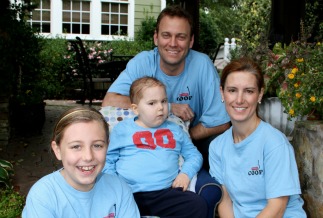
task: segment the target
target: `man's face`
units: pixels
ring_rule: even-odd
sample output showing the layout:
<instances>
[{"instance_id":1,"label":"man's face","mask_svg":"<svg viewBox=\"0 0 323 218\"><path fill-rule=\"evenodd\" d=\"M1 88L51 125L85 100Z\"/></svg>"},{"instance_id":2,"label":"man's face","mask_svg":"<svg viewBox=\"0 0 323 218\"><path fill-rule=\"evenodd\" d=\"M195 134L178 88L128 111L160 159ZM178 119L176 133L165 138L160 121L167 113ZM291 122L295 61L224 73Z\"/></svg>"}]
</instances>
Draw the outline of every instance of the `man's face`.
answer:
<instances>
[{"instance_id":1,"label":"man's face","mask_svg":"<svg viewBox=\"0 0 323 218\"><path fill-rule=\"evenodd\" d=\"M191 29L188 21L183 18L165 16L161 21L159 27L158 33L155 31L154 38L154 42L158 49L161 57L160 64L161 68L166 74L173 75L177 75L183 71L184 69L185 58L189 50L193 45L194 41L194 37L191 37Z\"/></svg>"}]
</instances>

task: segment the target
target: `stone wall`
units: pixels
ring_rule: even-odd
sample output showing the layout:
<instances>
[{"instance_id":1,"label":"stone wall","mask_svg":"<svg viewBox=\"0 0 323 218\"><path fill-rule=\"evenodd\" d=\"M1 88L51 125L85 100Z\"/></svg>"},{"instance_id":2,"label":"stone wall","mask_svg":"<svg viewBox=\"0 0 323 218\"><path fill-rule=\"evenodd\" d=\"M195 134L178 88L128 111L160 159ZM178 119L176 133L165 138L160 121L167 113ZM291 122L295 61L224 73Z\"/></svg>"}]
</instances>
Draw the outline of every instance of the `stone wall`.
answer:
<instances>
[{"instance_id":1,"label":"stone wall","mask_svg":"<svg viewBox=\"0 0 323 218\"><path fill-rule=\"evenodd\" d=\"M294 146L297 163L298 164L300 180L302 192L302 196L305 202L305 209L309 218L323 218L323 121L295 121L295 126L292 145Z\"/></svg>"}]
</instances>

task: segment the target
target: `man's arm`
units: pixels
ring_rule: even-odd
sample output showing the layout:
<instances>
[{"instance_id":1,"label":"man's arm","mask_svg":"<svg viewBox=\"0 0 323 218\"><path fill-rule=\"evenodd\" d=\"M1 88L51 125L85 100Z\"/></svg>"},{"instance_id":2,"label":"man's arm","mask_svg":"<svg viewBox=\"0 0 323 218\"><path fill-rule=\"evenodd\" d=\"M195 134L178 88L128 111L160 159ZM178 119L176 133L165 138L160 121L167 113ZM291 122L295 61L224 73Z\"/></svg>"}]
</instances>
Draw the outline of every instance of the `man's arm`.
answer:
<instances>
[{"instance_id":1,"label":"man's arm","mask_svg":"<svg viewBox=\"0 0 323 218\"><path fill-rule=\"evenodd\" d=\"M123 108L130 108L131 103L130 102L130 98L127 96L122 95L117 93L107 92L104 98L102 103L102 107L109 106L113 106Z\"/></svg>"},{"instance_id":2,"label":"man's arm","mask_svg":"<svg viewBox=\"0 0 323 218\"><path fill-rule=\"evenodd\" d=\"M200 123L193 127L189 130L192 140L199 140L207 138L214 135L218 135L222 133L229 128L230 128L230 124L229 122L215 127L207 128L205 127Z\"/></svg>"}]
</instances>

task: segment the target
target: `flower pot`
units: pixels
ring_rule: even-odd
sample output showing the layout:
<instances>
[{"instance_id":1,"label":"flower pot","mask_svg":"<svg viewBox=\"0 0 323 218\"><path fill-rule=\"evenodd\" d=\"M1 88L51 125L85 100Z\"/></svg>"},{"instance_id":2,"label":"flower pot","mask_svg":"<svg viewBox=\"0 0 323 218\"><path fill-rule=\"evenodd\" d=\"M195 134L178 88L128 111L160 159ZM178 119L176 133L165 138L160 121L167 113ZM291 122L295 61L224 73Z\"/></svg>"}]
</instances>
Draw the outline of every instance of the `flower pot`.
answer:
<instances>
[{"instance_id":1,"label":"flower pot","mask_svg":"<svg viewBox=\"0 0 323 218\"><path fill-rule=\"evenodd\" d=\"M269 123L273 126L278 129L286 135L290 140L292 139L292 135L294 128L295 121L299 119L300 118L293 118L292 120L288 120L288 115L284 112L284 108L281 103L280 99L277 97L271 97L269 98L265 98L259 106L259 116L265 121Z\"/></svg>"}]
</instances>

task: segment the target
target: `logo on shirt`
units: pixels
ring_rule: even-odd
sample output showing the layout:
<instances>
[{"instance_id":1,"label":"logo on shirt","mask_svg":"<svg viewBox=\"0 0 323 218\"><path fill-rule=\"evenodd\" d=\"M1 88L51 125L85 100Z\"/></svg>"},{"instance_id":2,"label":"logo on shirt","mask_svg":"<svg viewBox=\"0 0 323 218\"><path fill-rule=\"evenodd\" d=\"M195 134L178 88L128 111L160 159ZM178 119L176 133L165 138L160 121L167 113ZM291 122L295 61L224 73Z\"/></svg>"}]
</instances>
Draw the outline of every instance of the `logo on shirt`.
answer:
<instances>
[{"instance_id":1,"label":"logo on shirt","mask_svg":"<svg viewBox=\"0 0 323 218\"><path fill-rule=\"evenodd\" d=\"M188 85L187 88L188 92L186 92L180 93L178 97L177 96L177 101L181 101L190 100L192 99L192 95L191 97L190 92Z\"/></svg>"},{"instance_id":2,"label":"logo on shirt","mask_svg":"<svg viewBox=\"0 0 323 218\"><path fill-rule=\"evenodd\" d=\"M259 160L258 161L258 165L256 166L251 167L251 169L248 173L249 176L258 175L260 175L264 172L262 171L264 170L260 169Z\"/></svg>"},{"instance_id":3,"label":"logo on shirt","mask_svg":"<svg viewBox=\"0 0 323 218\"><path fill-rule=\"evenodd\" d=\"M113 213L109 213L108 216L103 217L105 218L115 218L115 214Z\"/></svg>"}]
</instances>

